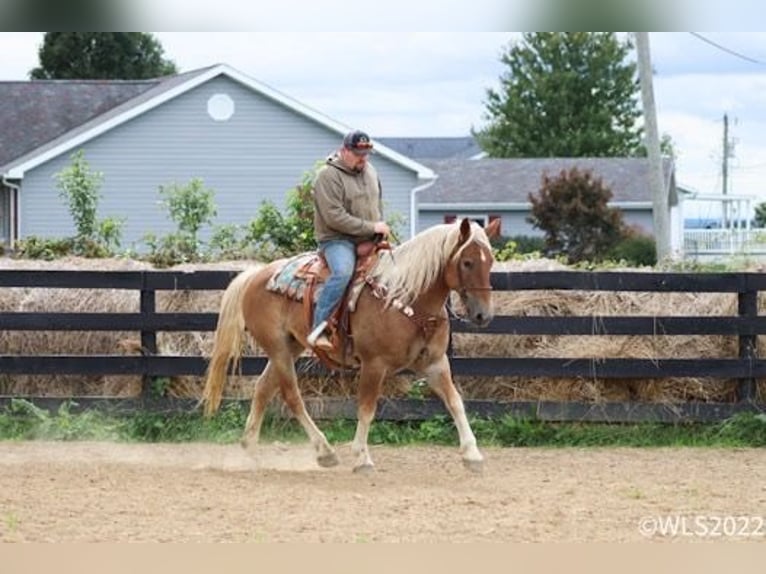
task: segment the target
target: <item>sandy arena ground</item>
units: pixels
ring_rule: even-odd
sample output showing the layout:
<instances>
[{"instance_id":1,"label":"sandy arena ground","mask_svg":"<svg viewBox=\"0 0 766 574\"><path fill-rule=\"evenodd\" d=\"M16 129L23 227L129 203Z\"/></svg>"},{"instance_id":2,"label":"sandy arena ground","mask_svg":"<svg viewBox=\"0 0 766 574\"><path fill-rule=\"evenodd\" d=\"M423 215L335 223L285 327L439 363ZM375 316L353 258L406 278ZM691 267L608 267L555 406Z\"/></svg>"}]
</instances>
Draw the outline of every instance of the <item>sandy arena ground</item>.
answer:
<instances>
[{"instance_id":1,"label":"sandy arena ground","mask_svg":"<svg viewBox=\"0 0 766 574\"><path fill-rule=\"evenodd\" d=\"M483 475L472 475L462 467L456 447L372 447L378 471L368 476L353 475L350 445L338 445L341 465L332 469L318 469L307 444L262 444L258 460L251 459L238 445L0 442L0 541L72 542L77 541L221 541L254 542L305 541L365 542L380 541L686 541L705 538L739 541L766 541L766 449L570 449L486 448L487 463ZM656 517L688 521L679 535L662 535L652 529Z\"/></svg>"}]
</instances>

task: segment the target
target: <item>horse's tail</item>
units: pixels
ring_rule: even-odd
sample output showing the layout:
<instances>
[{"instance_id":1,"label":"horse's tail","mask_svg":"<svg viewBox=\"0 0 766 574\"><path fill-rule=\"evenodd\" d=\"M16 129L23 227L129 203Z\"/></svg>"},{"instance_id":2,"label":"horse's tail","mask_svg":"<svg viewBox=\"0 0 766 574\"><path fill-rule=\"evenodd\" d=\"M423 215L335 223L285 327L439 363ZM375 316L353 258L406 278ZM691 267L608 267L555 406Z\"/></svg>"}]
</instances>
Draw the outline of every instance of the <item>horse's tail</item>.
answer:
<instances>
[{"instance_id":1,"label":"horse's tail","mask_svg":"<svg viewBox=\"0 0 766 574\"><path fill-rule=\"evenodd\" d=\"M247 286L254 275L260 268L254 267L245 270L238 274L230 283L224 292L221 303L217 325L214 337L214 345L206 373L206 381L202 399L205 415L210 416L219 409L223 393L223 388L227 378L227 371L232 362L237 369L246 338L245 324L242 309L242 300Z\"/></svg>"}]
</instances>

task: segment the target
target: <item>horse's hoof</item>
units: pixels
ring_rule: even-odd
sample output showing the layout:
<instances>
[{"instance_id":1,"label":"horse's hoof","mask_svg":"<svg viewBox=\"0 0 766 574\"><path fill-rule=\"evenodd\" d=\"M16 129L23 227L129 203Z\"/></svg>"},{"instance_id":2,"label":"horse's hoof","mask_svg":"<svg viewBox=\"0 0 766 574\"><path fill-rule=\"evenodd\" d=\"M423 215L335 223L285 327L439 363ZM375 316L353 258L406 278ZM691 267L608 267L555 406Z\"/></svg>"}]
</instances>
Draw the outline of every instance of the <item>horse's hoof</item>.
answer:
<instances>
[{"instance_id":1,"label":"horse's hoof","mask_svg":"<svg viewBox=\"0 0 766 574\"><path fill-rule=\"evenodd\" d=\"M333 452L316 457L317 461L320 466L326 468L337 466L339 464L339 460L337 455Z\"/></svg>"},{"instance_id":2,"label":"horse's hoof","mask_svg":"<svg viewBox=\"0 0 766 574\"><path fill-rule=\"evenodd\" d=\"M465 468L474 473L479 474L483 473L484 465L484 461L482 460L463 459L463 463Z\"/></svg>"},{"instance_id":3,"label":"horse's hoof","mask_svg":"<svg viewBox=\"0 0 766 574\"><path fill-rule=\"evenodd\" d=\"M354 467L353 472L357 474L369 475L375 472L375 468L373 464L365 463Z\"/></svg>"}]
</instances>

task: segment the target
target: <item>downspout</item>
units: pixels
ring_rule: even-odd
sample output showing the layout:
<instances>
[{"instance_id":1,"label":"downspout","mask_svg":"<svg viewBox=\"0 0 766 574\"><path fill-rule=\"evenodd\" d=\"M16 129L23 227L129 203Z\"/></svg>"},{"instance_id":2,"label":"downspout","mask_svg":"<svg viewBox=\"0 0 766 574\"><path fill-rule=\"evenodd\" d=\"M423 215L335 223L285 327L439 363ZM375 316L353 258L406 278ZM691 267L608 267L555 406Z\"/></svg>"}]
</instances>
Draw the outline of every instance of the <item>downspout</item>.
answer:
<instances>
[{"instance_id":1,"label":"downspout","mask_svg":"<svg viewBox=\"0 0 766 574\"><path fill-rule=\"evenodd\" d=\"M418 215L416 196L418 193L432 186L438 178L438 175L435 175L434 178L412 189L410 197L410 238L414 237L417 233Z\"/></svg>"},{"instance_id":2,"label":"downspout","mask_svg":"<svg viewBox=\"0 0 766 574\"><path fill-rule=\"evenodd\" d=\"M18 202L20 194L20 185L12 183L7 179L5 174L0 174L0 182L14 192L10 197L9 230L9 247L13 249L15 241L14 232L16 228L16 213L18 209Z\"/></svg>"}]
</instances>

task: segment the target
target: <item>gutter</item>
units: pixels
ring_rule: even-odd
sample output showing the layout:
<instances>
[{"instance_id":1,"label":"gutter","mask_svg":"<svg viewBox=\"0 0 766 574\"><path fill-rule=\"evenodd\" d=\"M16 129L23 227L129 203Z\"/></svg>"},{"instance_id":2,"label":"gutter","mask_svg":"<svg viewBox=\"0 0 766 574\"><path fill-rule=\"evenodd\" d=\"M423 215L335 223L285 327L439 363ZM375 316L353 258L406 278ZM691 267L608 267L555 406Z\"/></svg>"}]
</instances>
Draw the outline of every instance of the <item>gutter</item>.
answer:
<instances>
[{"instance_id":1,"label":"gutter","mask_svg":"<svg viewBox=\"0 0 766 574\"><path fill-rule=\"evenodd\" d=\"M11 195L10 199L9 228L9 247L13 248L15 241L14 233L16 228L17 221L16 220L16 215L18 208L17 204L20 193L20 185L12 183L7 179L6 174L0 174L0 183L14 191L15 193Z\"/></svg>"},{"instance_id":2,"label":"gutter","mask_svg":"<svg viewBox=\"0 0 766 574\"><path fill-rule=\"evenodd\" d=\"M434 177L425 183L413 188L410 195L410 239L416 235L417 231L418 215L416 197L418 193L432 186L438 178L438 175L434 174Z\"/></svg>"}]
</instances>

